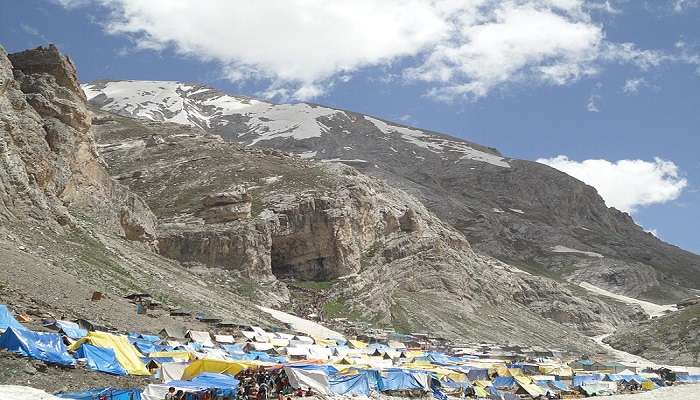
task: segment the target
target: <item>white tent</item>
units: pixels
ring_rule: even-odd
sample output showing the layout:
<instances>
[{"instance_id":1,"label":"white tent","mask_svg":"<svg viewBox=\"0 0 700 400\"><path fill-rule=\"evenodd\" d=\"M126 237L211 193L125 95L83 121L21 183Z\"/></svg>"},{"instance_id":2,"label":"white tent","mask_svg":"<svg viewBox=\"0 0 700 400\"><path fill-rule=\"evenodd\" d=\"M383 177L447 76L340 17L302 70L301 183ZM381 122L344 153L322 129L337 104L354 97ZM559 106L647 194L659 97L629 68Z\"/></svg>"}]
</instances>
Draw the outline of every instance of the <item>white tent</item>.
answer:
<instances>
[{"instance_id":1,"label":"white tent","mask_svg":"<svg viewBox=\"0 0 700 400\"><path fill-rule=\"evenodd\" d=\"M4 400L61 400L61 399L38 389L23 386L5 385L0 385L0 397Z\"/></svg>"},{"instance_id":2,"label":"white tent","mask_svg":"<svg viewBox=\"0 0 700 400\"><path fill-rule=\"evenodd\" d=\"M142 400L162 400L168 392L168 388L172 386L169 384L149 384L144 390L141 395ZM192 393L198 391L191 388L183 388L175 386L175 390L181 390L186 393Z\"/></svg>"},{"instance_id":3,"label":"white tent","mask_svg":"<svg viewBox=\"0 0 700 400\"><path fill-rule=\"evenodd\" d=\"M329 386L328 378L325 372L321 370L308 370L297 368L293 368L285 367L284 369L290 384L294 389L301 388L308 391L309 387L314 392L325 395L331 394Z\"/></svg>"},{"instance_id":4,"label":"white tent","mask_svg":"<svg viewBox=\"0 0 700 400\"><path fill-rule=\"evenodd\" d=\"M215 341L219 343L230 344L236 343L235 342L234 337L230 335L215 335Z\"/></svg>"},{"instance_id":5,"label":"white tent","mask_svg":"<svg viewBox=\"0 0 700 400\"><path fill-rule=\"evenodd\" d=\"M210 334L208 332L189 330L187 336L193 341L200 344L205 347L216 347L212 341Z\"/></svg>"},{"instance_id":6,"label":"white tent","mask_svg":"<svg viewBox=\"0 0 700 400\"><path fill-rule=\"evenodd\" d=\"M161 364L160 369L160 378L161 382L166 383L170 381L176 380L180 380L182 378L185 368L190 364L188 360L187 362L168 362Z\"/></svg>"}]
</instances>

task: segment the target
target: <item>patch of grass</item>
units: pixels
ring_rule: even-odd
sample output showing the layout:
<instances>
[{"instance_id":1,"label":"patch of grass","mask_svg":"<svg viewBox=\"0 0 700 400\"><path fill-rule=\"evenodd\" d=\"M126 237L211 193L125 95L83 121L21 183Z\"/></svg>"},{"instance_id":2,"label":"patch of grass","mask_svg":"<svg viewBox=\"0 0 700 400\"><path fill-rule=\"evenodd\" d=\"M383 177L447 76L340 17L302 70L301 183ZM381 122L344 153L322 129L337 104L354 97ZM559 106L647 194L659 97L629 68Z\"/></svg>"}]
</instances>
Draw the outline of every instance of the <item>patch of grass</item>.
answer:
<instances>
[{"instance_id":1,"label":"patch of grass","mask_svg":"<svg viewBox=\"0 0 700 400\"><path fill-rule=\"evenodd\" d=\"M235 293L249 300L254 301L257 299L257 284L253 281L249 279L244 278L240 278L236 283L233 288Z\"/></svg>"},{"instance_id":2,"label":"patch of grass","mask_svg":"<svg viewBox=\"0 0 700 400\"><path fill-rule=\"evenodd\" d=\"M351 309L344 301L334 299L327 302L323 305L323 311L326 318L346 318L352 320L360 321L363 320L361 313L358 312Z\"/></svg>"}]
</instances>

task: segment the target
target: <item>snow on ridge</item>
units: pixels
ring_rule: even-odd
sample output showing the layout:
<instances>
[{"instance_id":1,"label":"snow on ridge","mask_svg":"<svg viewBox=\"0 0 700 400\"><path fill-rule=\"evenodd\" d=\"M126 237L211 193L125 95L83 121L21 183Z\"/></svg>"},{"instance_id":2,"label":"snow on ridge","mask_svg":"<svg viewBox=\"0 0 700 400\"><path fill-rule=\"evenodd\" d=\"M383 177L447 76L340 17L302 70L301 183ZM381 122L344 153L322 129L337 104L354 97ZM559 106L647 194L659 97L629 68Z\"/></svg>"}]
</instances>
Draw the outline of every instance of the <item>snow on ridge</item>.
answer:
<instances>
[{"instance_id":1,"label":"snow on ridge","mask_svg":"<svg viewBox=\"0 0 700 400\"><path fill-rule=\"evenodd\" d=\"M463 142L450 140L427 134L421 130L389 124L381 120L368 116L364 116L365 119L371 122L382 132L386 134L395 133L399 134L406 141L414 145L436 153L453 152L462 153L463 155L460 160L467 159L484 162L493 165L510 169L510 165L500 156L475 149Z\"/></svg>"},{"instance_id":2,"label":"snow on ridge","mask_svg":"<svg viewBox=\"0 0 700 400\"><path fill-rule=\"evenodd\" d=\"M638 305L651 317L663 315L667 312L672 311L676 311L677 309L675 305L661 305L622 295L614 293L586 282L581 282L577 284L586 290L608 297L612 298L627 304L633 304Z\"/></svg>"},{"instance_id":3,"label":"snow on ridge","mask_svg":"<svg viewBox=\"0 0 700 400\"><path fill-rule=\"evenodd\" d=\"M604 258L604 256L600 254L595 252L585 251L575 249L560 245L558 245L551 248L552 253L553 252L558 253L571 253L585 255L590 257L603 258Z\"/></svg>"},{"instance_id":4,"label":"snow on ridge","mask_svg":"<svg viewBox=\"0 0 700 400\"><path fill-rule=\"evenodd\" d=\"M209 88L171 81L111 81L103 83L90 83L81 85L89 101L102 93L109 99L101 106L104 110L152 120L179 123L203 128L228 125L227 116L240 115L248 118L247 122L248 130L240 135L249 136L248 147L260 141L288 137L301 140L319 136L331 130L318 119L322 117L333 118L346 113L334 109L302 103L277 105L258 100L228 95Z\"/></svg>"}]
</instances>

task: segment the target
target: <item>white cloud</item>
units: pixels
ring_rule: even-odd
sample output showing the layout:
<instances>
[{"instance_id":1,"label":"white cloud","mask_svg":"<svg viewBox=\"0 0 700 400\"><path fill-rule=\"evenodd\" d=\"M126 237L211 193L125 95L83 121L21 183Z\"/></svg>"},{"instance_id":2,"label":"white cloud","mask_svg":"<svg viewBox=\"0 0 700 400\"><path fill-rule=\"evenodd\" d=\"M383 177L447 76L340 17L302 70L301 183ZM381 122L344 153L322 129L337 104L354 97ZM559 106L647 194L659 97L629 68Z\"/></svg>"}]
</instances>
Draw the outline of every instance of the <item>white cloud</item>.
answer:
<instances>
[{"instance_id":1,"label":"white cloud","mask_svg":"<svg viewBox=\"0 0 700 400\"><path fill-rule=\"evenodd\" d=\"M689 8L693 7L697 7L700 3L700 1L696 0L673 0L672 3L673 9L676 13L680 13L683 12Z\"/></svg>"},{"instance_id":2,"label":"white cloud","mask_svg":"<svg viewBox=\"0 0 700 400\"><path fill-rule=\"evenodd\" d=\"M595 188L604 200L608 206L627 212L634 212L638 207L667 202L677 199L688 185L687 179L681 177L679 169L675 163L657 158L653 161L635 160L621 160L614 162L590 159L578 162L561 155L556 157L547 159L540 159L536 161L555 168L572 176Z\"/></svg>"},{"instance_id":3,"label":"white cloud","mask_svg":"<svg viewBox=\"0 0 700 400\"><path fill-rule=\"evenodd\" d=\"M647 81L643 78L636 78L632 79L627 79L623 87L623 92L629 94L635 94L639 92L640 88L647 85Z\"/></svg>"},{"instance_id":4,"label":"white cloud","mask_svg":"<svg viewBox=\"0 0 700 400\"><path fill-rule=\"evenodd\" d=\"M593 94L589 96L586 106L586 109L590 112L600 112L600 109L598 105L599 100L600 102L601 96L596 94Z\"/></svg>"},{"instance_id":5,"label":"white cloud","mask_svg":"<svg viewBox=\"0 0 700 400\"><path fill-rule=\"evenodd\" d=\"M233 81L262 80L270 86L261 93L268 96L308 99L326 94L334 83L347 81L357 70L375 66L387 68L386 75L430 83L429 96L445 100L463 96L478 98L511 83L562 85L599 73L605 63L626 63L647 69L669 59L661 52L639 49L632 43L607 42L602 25L594 21L595 14L618 12L607 0L334 0L229 0L225 1L167 0L92 0L104 8L102 25L108 33L128 36L137 49L159 51L170 48L182 55L220 63L225 77ZM52 0L66 7L82 7L90 0Z\"/></svg>"}]
</instances>

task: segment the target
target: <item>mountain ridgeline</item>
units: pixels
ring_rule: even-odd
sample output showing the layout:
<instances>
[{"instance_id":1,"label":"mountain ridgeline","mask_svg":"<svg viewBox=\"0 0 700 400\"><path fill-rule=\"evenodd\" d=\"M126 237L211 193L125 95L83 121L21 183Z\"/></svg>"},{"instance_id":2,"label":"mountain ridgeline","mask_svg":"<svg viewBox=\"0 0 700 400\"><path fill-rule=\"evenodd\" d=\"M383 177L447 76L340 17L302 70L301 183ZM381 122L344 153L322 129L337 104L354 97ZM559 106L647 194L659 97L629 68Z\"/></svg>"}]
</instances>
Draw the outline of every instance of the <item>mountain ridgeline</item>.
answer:
<instances>
[{"instance_id":1,"label":"mountain ridgeline","mask_svg":"<svg viewBox=\"0 0 700 400\"><path fill-rule=\"evenodd\" d=\"M271 148L299 155L304 159L348 164L364 174L378 178L414 196L441 219L462 233L474 249L530 273L547 276L561 281L588 282L613 292L659 303L671 303L695 294L700 286L700 257L659 240L634 223L630 216L606 205L594 189L563 173L538 163L507 158L494 149L449 136L402 125L361 114L310 104L273 104L245 97L232 96L203 85L156 81L99 81L82 85L90 103L104 111L141 119L190 125L246 148Z\"/></svg>"},{"instance_id":2,"label":"mountain ridgeline","mask_svg":"<svg viewBox=\"0 0 700 400\"><path fill-rule=\"evenodd\" d=\"M580 353L597 349L588 336L610 333L648 319L641 308L592 293L577 284L585 281L618 294L665 303L694 295L699 287L700 257L658 240L638 227L628 215L607 207L593 188L544 165L505 157L492 148L352 112L303 103L277 105L245 97L230 96L205 86L173 82L103 81L79 84L73 64L53 46L7 55L0 47L0 257L9 264L0 270L0 301L33 315L84 318L121 330L159 328L179 325L166 310L182 308L270 327L276 324L254 307L262 304L294 312L330 315L406 332L427 331L455 341L487 341L555 347ZM163 307L149 316L134 315L123 296L135 292L152 294ZM323 287L323 296L308 301L299 297L293 286L308 282ZM94 290L106 294L104 301L89 301Z\"/></svg>"}]
</instances>

